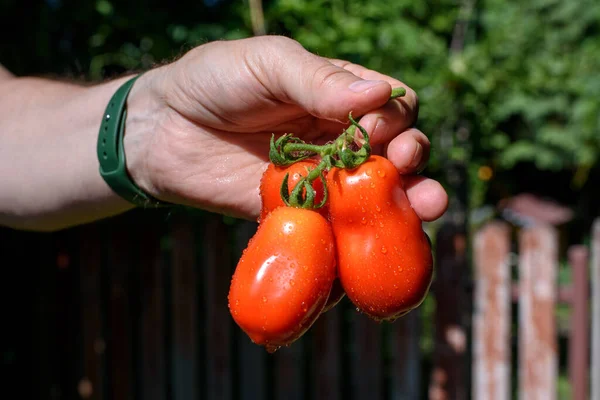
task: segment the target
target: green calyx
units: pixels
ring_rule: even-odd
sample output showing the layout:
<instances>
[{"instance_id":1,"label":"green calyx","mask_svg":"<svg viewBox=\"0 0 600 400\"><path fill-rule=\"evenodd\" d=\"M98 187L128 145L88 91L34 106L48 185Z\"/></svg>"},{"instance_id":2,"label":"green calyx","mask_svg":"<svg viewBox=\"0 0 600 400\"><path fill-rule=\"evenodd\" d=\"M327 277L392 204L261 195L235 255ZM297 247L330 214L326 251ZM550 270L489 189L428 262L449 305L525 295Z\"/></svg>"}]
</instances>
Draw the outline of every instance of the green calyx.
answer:
<instances>
[{"instance_id":1,"label":"green calyx","mask_svg":"<svg viewBox=\"0 0 600 400\"><path fill-rule=\"evenodd\" d=\"M289 134L285 134L276 140L272 136L270 144L270 151L269 156L272 163L279 166L287 166L299 161L312 157L318 156L322 159L327 159L332 166L340 168L353 169L359 166L369 158L371 152L371 148L368 134L365 129L356 122L350 112L349 117L351 125L334 141L324 145L315 145L306 143L300 139ZM355 135L356 129L359 129L363 135L362 144L358 144Z\"/></svg>"},{"instance_id":2,"label":"green calyx","mask_svg":"<svg viewBox=\"0 0 600 400\"><path fill-rule=\"evenodd\" d=\"M289 206L310 209L317 209L323 207L327 200L327 188L324 176L324 171L333 168L354 169L367 161L371 154L370 138L367 132L352 116L351 111L348 118L351 124L335 141L322 145L316 145L307 143L291 134L284 134L276 140L273 134L271 138L269 157L271 162L278 166L288 166L296 162L313 157L318 157L322 160L317 167L308 171L308 175L300 180L295 186L290 193L288 189L288 173L284 178L280 190L280 194L285 204ZM324 191L324 199L318 204L314 204L316 192L311 184L317 179L321 179ZM404 96L406 91L403 87L393 88L389 99L392 100ZM355 135L357 128L362 134L362 139L358 139Z\"/></svg>"},{"instance_id":3,"label":"green calyx","mask_svg":"<svg viewBox=\"0 0 600 400\"><path fill-rule=\"evenodd\" d=\"M300 179L290 194L288 188L289 173L285 175L280 188L280 194L285 204L288 206L306 209L317 209L321 208L326 204L328 195L326 182L323 172L329 163L324 160L313 169L308 170L307 176ZM316 196L316 192L312 185L312 184L316 179L320 179L322 183L324 192L323 194L323 198L319 204L315 204Z\"/></svg>"}]
</instances>

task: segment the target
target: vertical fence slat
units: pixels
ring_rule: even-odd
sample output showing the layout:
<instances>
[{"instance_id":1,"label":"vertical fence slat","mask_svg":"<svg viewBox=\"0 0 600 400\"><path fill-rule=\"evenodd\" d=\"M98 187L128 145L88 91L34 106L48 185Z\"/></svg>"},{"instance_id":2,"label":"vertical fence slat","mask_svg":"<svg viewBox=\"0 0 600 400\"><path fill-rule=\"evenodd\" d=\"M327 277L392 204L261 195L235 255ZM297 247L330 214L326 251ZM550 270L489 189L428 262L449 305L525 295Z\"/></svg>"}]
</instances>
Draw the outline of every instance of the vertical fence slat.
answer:
<instances>
[{"instance_id":1,"label":"vertical fence slat","mask_svg":"<svg viewBox=\"0 0 600 400\"><path fill-rule=\"evenodd\" d=\"M354 340L353 347L354 347L351 371L352 374L353 398L358 399L366 399L377 400L382 399L383 392L382 391L383 387L381 350L382 336L381 324L380 324L369 318L364 314L356 312L353 317L353 325L352 325Z\"/></svg>"},{"instance_id":2,"label":"vertical fence slat","mask_svg":"<svg viewBox=\"0 0 600 400\"><path fill-rule=\"evenodd\" d=\"M571 246L568 255L569 263L572 271L573 295L571 317L571 325L568 354L569 358L569 378L571 383L572 395L572 400L584 400L588 398L588 356L589 352L588 335L589 324L588 311L589 292L588 271L589 254L587 246Z\"/></svg>"},{"instance_id":3,"label":"vertical fence slat","mask_svg":"<svg viewBox=\"0 0 600 400\"><path fill-rule=\"evenodd\" d=\"M431 400L444 399L465 399L468 393L466 368L467 334L463 319L464 309L469 306L464 293L464 282L468 275L467 262L467 238L465 233L452 223L447 222L442 225L436 236L436 275L433 284L433 294L436 300L435 323L435 346L433 358L433 365L429 387L429 396Z\"/></svg>"},{"instance_id":4,"label":"vertical fence slat","mask_svg":"<svg viewBox=\"0 0 600 400\"><path fill-rule=\"evenodd\" d=\"M80 230L80 255L79 259L80 275L81 306L83 337L83 373L79 388L79 394L83 399L103 400L103 374L105 341L102 326L102 306L101 283L102 249L101 237L97 225L90 224Z\"/></svg>"},{"instance_id":5,"label":"vertical fence slat","mask_svg":"<svg viewBox=\"0 0 600 400\"><path fill-rule=\"evenodd\" d=\"M195 263L194 236L191 223L183 218L178 218L173 222L172 233L172 285L173 307L173 345L172 360L173 370L172 375L174 399L195 399L197 395L197 364L196 354L197 334L197 292Z\"/></svg>"},{"instance_id":6,"label":"vertical fence slat","mask_svg":"<svg viewBox=\"0 0 600 400\"><path fill-rule=\"evenodd\" d=\"M273 354L275 373L275 385L274 389L275 399L280 400L300 400L306 397L304 390L305 390L303 365L305 352L305 336L298 340L288 347L282 347Z\"/></svg>"},{"instance_id":7,"label":"vertical fence slat","mask_svg":"<svg viewBox=\"0 0 600 400\"><path fill-rule=\"evenodd\" d=\"M237 332L237 344L239 351L239 378L240 396L241 400L258 400L267 398L267 389L266 384L267 380L266 361L267 353L263 347L252 343L248 336L235 325L233 325ZM256 223L244 221L245 222L239 222L235 230L235 251L233 264L236 265L243 251L247 246L248 242L256 231L257 227Z\"/></svg>"},{"instance_id":8,"label":"vertical fence slat","mask_svg":"<svg viewBox=\"0 0 600 400\"><path fill-rule=\"evenodd\" d=\"M203 245L204 253L204 285L206 312L205 328L206 332L206 345L207 400L228 400L232 398L232 380L231 339L232 335L231 326L231 316L229 312L227 300L231 277L231 263L227 229L220 216L211 216L206 221L203 227L204 231Z\"/></svg>"},{"instance_id":9,"label":"vertical fence slat","mask_svg":"<svg viewBox=\"0 0 600 400\"><path fill-rule=\"evenodd\" d=\"M166 331L164 314L165 284L163 277L163 266L160 239L160 230L154 225L142 232L139 253L139 277L141 281L140 290L141 313L140 317L141 345L142 352L140 369L141 383L141 398L145 400L161 400L166 398L166 386L165 337Z\"/></svg>"},{"instance_id":10,"label":"vertical fence slat","mask_svg":"<svg viewBox=\"0 0 600 400\"><path fill-rule=\"evenodd\" d=\"M107 258L109 279L108 308L108 322L107 347L109 362L108 370L110 390L109 398L116 400L129 400L133 394L131 338L131 310L128 291L129 283L128 279L131 261L130 253L131 245L131 228L125 224L125 218L110 227L110 250Z\"/></svg>"},{"instance_id":11,"label":"vertical fence slat","mask_svg":"<svg viewBox=\"0 0 600 400\"><path fill-rule=\"evenodd\" d=\"M55 364L55 360L61 355L58 347L56 334L60 332L56 329L57 315L57 307L58 273L55 262L56 260L51 236L42 236L30 233L19 234L24 243L19 243L20 251L14 255L18 257L14 262L20 262L22 267L33 263L38 274L35 301L34 299L35 321L31 326L33 332L29 336L33 350L31 354L32 358L29 367L33 367L37 377L33 390L34 396L41 398L51 398L62 394L60 384L60 368ZM28 327L27 316L16 316L17 323L12 326L23 326ZM26 347L21 347L20 351L27 352ZM27 367L23 366L22 372L28 371ZM36 252L32 252L30 246L34 246ZM21 275L23 278L22 282L26 282L26 276ZM12 300L19 297L15 294ZM24 394L28 389L25 385ZM23 385L18 385L19 391Z\"/></svg>"},{"instance_id":12,"label":"vertical fence slat","mask_svg":"<svg viewBox=\"0 0 600 400\"><path fill-rule=\"evenodd\" d=\"M519 300L519 398L530 400L551 400L556 398L557 363L557 344L555 320L555 308L557 288L556 283L558 265L558 238L556 230L552 227L540 225L530 228L524 229L519 236L519 247L520 251L519 264L520 281Z\"/></svg>"},{"instance_id":13,"label":"vertical fence slat","mask_svg":"<svg viewBox=\"0 0 600 400\"><path fill-rule=\"evenodd\" d=\"M416 309L394 322L391 335L392 345L392 367L391 398L395 400L416 399L420 398L421 366L419 339L420 325L420 309Z\"/></svg>"},{"instance_id":14,"label":"vertical fence slat","mask_svg":"<svg viewBox=\"0 0 600 400\"><path fill-rule=\"evenodd\" d=\"M591 392L591 399L596 400L600 399L600 218L594 221L592 235L592 251L591 274L592 304L592 339L591 372L591 381L592 385Z\"/></svg>"},{"instance_id":15,"label":"vertical fence slat","mask_svg":"<svg viewBox=\"0 0 600 400\"><path fill-rule=\"evenodd\" d=\"M510 361L511 353L510 338L511 316L510 310L511 302L511 278L509 261L510 241L510 231L507 224L498 222L488 224L476 233L474 239L474 265L475 281L474 336L473 340L474 352L474 366L473 399L506 400L510 399Z\"/></svg>"},{"instance_id":16,"label":"vertical fence slat","mask_svg":"<svg viewBox=\"0 0 600 400\"><path fill-rule=\"evenodd\" d=\"M342 352L340 335L341 315L340 317L341 307L337 306L323 315L317 320L312 328L313 332L314 366L313 374L315 383L314 388L315 392L313 398L316 400L338 400L341 398L340 391L341 363L340 356Z\"/></svg>"}]
</instances>

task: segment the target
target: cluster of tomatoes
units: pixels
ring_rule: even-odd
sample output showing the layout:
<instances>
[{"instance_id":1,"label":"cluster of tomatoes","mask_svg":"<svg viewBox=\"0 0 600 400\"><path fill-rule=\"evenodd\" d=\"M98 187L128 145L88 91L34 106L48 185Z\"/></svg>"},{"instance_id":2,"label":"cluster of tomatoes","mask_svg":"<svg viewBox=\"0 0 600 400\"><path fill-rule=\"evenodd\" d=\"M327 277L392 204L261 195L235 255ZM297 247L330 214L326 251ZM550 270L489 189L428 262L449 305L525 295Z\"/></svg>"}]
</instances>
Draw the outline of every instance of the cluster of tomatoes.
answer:
<instances>
[{"instance_id":1,"label":"cluster of tomatoes","mask_svg":"<svg viewBox=\"0 0 600 400\"><path fill-rule=\"evenodd\" d=\"M427 294L433 274L433 264L430 243L422 228L422 223L408 201L401 177L394 166L385 158L368 154L357 167L349 168L331 165L319 173L319 178L307 183L306 176L320 166L319 158L308 158L283 166L270 163L261 180L260 191L262 206L259 228L244 252L234 273L229 294L229 308L234 319L254 343L265 346L269 352L292 343L307 331L320 315L332 308L346 295L360 311L377 321L392 321L418 306ZM310 197L309 207L290 206L287 193L301 188L304 198Z\"/></svg>"}]
</instances>

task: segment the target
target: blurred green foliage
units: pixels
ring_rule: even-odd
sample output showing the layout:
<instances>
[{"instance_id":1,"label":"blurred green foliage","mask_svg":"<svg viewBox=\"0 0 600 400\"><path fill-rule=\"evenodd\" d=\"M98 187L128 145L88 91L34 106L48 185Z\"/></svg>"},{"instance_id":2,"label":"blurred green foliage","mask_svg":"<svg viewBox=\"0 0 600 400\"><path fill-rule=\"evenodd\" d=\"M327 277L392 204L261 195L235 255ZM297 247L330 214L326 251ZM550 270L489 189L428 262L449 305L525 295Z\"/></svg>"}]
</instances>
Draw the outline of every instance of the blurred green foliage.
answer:
<instances>
[{"instance_id":1,"label":"blurred green foliage","mask_svg":"<svg viewBox=\"0 0 600 400\"><path fill-rule=\"evenodd\" d=\"M561 171L569 176L571 190L578 191L589 181L590 171L597 168L600 148L600 3L594 0L534 0L527 2L508 2L500 0L436 0L425 2L402 0L268 0L263 3L267 32L294 37L310 50L322 56L347 59L401 79L417 91L421 103L419 127L431 137L434 146L428 174L443 180L442 172L447 162L456 161L466 164L470 177L472 207L485 203L490 175L481 173L481 166L490 167L493 173L508 171L521 163L529 163L539 170ZM15 0L6 0L0 4L0 22L5 26L16 20L20 21L9 41L0 47L0 61L18 74L52 74L98 80L129 70L143 70L175 58L191 47L211 40L243 38L252 35L248 1L215 0L166 2L157 0L97 1L51 0L37 1L27 8Z\"/></svg>"},{"instance_id":2,"label":"blurred green foliage","mask_svg":"<svg viewBox=\"0 0 600 400\"><path fill-rule=\"evenodd\" d=\"M600 74L600 3L594 0L533 0L524 4L493 0L434 0L426 2L375 0L264 0L266 32L294 37L308 49L322 56L346 59L393 76L407 83L418 92L421 106L418 127L430 137L433 145L427 175L440 180L451 196L462 191L459 185L468 185L468 204L472 210L525 190L555 198L577 210L578 232L588 232L590 219L600 214L600 170ZM0 61L19 75L40 74L97 81L131 70L145 70L156 64L172 61L190 48L209 41L253 36L249 0L216 0L167 2L158 0L96 0L88 2L69 0L35 0L27 8L15 0L4 0L0 5L0 24L11 27L11 37L0 48ZM453 182L447 174L450 163L461 163L467 172L467 183Z\"/></svg>"}]
</instances>

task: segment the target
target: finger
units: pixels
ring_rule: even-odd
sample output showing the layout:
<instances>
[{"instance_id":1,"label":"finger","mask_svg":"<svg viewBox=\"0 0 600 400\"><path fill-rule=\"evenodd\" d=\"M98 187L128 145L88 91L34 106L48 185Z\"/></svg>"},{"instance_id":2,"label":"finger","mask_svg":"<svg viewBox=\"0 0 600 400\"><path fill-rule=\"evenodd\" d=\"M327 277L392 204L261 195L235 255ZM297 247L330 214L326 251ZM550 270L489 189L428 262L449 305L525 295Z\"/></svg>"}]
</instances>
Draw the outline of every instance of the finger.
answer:
<instances>
[{"instance_id":1,"label":"finger","mask_svg":"<svg viewBox=\"0 0 600 400\"><path fill-rule=\"evenodd\" d=\"M395 100L403 103L409 112L412 119L415 120L418 113L418 96L414 90L404 83L396 79L373 70L368 69L360 65L351 63L345 60L333 59L328 60L333 64L349 71L355 75L367 80L381 80L389 83L393 88L402 87L406 90L406 94L402 97Z\"/></svg>"},{"instance_id":2,"label":"finger","mask_svg":"<svg viewBox=\"0 0 600 400\"><path fill-rule=\"evenodd\" d=\"M280 100L299 105L312 115L320 118L347 121L348 113L352 111L355 115L362 115L385 104L388 100L392 89L388 81L379 79L373 80L363 79L355 74L305 50L300 44L288 38L271 36L254 42L260 51L249 53L246 63L259 78L267 90Z\"/></svg>"},{"instance_id":3,"label":"finger","mask_svg":"<svg viewBox=\"0 0 600 400\"><path fill-rule=\"evenodd\" d=\"M370 112L361 119L360 123L370 135L370 139L373 144L379 144L388 143L407 129L413 125L416 117L413 113L411 109L406 107L406 103L402 103L399 101L390 101L383 106Z\"/></svg>"},{"instance_id":4,"label":"finger","mask_svg":"<svg viewBox=\"0 0 600 400\"><path fill-rule=\"evenodd\" d=\"M419 172L425 166L429 159L430 149L431 145L429 140L425 134L416 128L412 128L393 138L387 147L387 157L396 167L401 174L413 174Z\"/></svg>"},{"instance_id":5,"label":"finger","mask_svg":"<svg viewBox=\"0 0 600 400\"><path fill-rule=\"evenodd\" d=\"M414 175L404 176L406 192L409 200L413 208L419 217L424 221L432 221L441 217L448 207L448 196L446 192L439 182L425 177Z\"/></svg>"}]
</instances>

